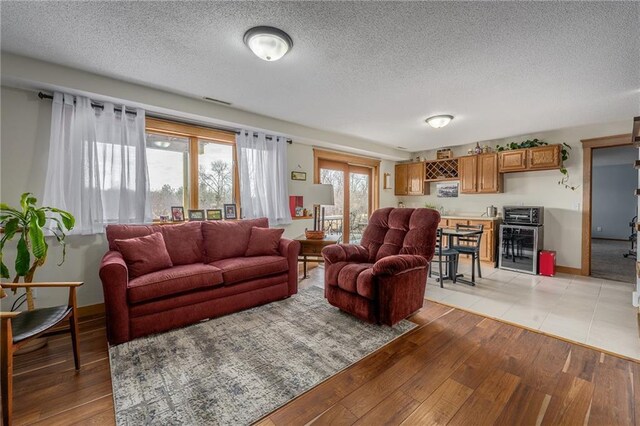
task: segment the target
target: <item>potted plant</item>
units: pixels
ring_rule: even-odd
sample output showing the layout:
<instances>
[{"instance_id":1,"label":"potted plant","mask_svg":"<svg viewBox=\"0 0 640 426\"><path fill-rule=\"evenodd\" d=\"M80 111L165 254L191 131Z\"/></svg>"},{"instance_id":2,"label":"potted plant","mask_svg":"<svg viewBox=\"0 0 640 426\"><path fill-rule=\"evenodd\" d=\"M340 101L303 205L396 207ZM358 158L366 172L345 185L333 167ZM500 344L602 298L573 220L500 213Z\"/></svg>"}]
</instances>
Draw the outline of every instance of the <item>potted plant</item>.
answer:
<instances>
[{"instance_id":1,"label":"potted plant","mask_svg":"<svg viewBox=\"0 0 640 426\"><path fill-rule=\"evenodd\" d=\"M3 260L5 243L18 237L15 265L15 276L12 281L17 284L22 278L25 283L31 283L33 279L36 269L44 264L46 260L49 246L45 238L45 231L50 232L62 246L63 250L61 262L57 265L59 266L64 262L66 253L65 241L66 233L74 227L75 219L69 212L51 207L38 207L36 198L30 193L25 193L21 196L19 208L14 208L4 203L0 203L0 227L2 227L3 233L0 239L0 277L4 279L10 279L10 272ZM27 288L24 295L26 299L29 311L34 309L33 296L31 289ZM0 286L0 298L5 294Z\"/></svg>"}]
</instances>

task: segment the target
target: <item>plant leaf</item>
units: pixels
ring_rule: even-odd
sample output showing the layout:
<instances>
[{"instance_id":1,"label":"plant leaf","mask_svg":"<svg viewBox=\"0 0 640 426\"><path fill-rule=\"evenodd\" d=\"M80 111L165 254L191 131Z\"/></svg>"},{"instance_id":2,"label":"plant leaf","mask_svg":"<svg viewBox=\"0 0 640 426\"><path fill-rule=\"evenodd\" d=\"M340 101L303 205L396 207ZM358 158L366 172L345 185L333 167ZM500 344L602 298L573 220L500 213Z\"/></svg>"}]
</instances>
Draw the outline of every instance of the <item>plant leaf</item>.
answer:
<instances>
[{"instance_id":1,"label":"plant leaf","mask_svg":"<svg viewBox=\"0 0 640 426\"><path fill-rule=\"evenodd\" d=\"M45 212L41 209L38 209L34 211L38 219L38 224L41 228L45 226L46 222L46 216Z\"/></svg>"},{"instance_id":2,"label":"plant leaf","mask_svg":"<svg viewBox=\"0 0 640 426\"><path fill-rule=\"evenodd\" d=\"M0 278L8 279L10 278L9 271L7 267L2 260L1 255L0 257Z\"/></svg>"},{"instance_id":3,"label":"plant leaf","mask_svg":"<svg viewBox=\"0 0 640 426\"><path fill-rule=\"evenodd\" d=\"M46 257L47 251L47 246L42 229L39 224L39 220L37 215L33 214L31 217L29 229L29 237L31 244L31 249L35 258L40 259Z\"/></svg>"},{"instance_id":4,"label":"plant leaf","mask_svg":"<svg viewBox=\"0 0 640 426\"><path fill-rule=\"evenodd\" d=\"M20 221L16 218L13 218L9 220L4 224L4 230L5 238L8 240L12 239L16 232L19 228Z\"/></svg>"},{"instance_id":5,"label":"plant leaf","mask_svg":"<svg viewBox=\"0 0 640 426\"><path fill-rule=\"evenodd\" d=\"M16 276L25 276L30 268L30 264L31 256L23 233L17 245L17 254L15 264Z\"/></svg>"}]
</instances>

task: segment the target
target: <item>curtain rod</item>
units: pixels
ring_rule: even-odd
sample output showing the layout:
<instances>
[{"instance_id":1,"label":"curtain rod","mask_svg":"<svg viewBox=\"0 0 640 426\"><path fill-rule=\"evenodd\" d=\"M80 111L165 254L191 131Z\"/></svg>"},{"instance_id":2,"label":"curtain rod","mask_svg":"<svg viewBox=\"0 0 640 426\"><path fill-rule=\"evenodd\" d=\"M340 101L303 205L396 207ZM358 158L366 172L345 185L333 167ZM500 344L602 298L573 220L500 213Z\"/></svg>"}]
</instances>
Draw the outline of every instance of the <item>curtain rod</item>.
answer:
<instances>
[{"instance_id":1,"label":"curtain rod","mask_svg":"<svg viewBox=\"0 0 640 426\"><path fill-rule=\"evenodd\" d=\"M48 99L52 100L53 96L42 92L38 92L38 97L41 99ZM99 104L92 102L91 106L95 108L99 108L103 109L104 105ZM205 126L207 127L216 130L226 131L230 131L230 129L217 128L209 126ZM124 113L136 115L136 111L126 111L126 108ZM242 133L240 130L235 130L234 128L233 132L238 135ZM292 140L288 138L286 140L287 144L292 144ZM272 136L266 136L266 140L273 140ZM114 108L114 111L120 112L123 111L119 108ZM256 132L253 132L253 136L256 137L258 136ZM251 132L245 132L247 135Z\"/></svg>"},{"instance_id":2,"label":"curtain rod","mask_svg":"<svg viewBox=\"0 0 640 426\"><path fill-rule=\"evenodd\" d=\"M39 91L38 96L41 99L48 99L53 100L53 96ZM91 107L96 108L104 109L104 105L99 104L97 103L91 102ZM129 114L136 115L138 114L134 111L126 111L126 108L124 113ZM114 107L114 111L118 112L122 112L122 110L123 109Z\"/></svg>"}]
</instances>

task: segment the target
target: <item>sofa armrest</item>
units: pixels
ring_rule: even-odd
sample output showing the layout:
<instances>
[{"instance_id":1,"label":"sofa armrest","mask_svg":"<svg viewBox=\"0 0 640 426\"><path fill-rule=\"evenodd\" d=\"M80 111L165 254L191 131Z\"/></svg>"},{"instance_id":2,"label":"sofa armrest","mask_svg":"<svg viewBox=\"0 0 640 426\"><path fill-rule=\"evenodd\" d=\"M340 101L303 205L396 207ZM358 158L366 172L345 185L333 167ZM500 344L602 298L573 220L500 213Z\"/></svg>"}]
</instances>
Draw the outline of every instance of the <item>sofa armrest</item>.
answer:
<instances>
[{"instance_id":1,"label":"sofa armrest","mask_svg":"<svg viewBox=\"0 0 640 426\"><path fill-rule=\"evenodd\" d=\"M289 295L297 294L298 280L298 257L300 250L300 244L298 241L282 238L279 244L279 251L282 256L287 258L288 266L288 277Z\"/></svg>"},{"instance_id":2,"label":"sofa armrest","mask_svg":"<svg viewBox=\"0 0 640 426\"><path fill-rule=\"evenodd\" d=\"M333 244L323 248L322 255L325 261L329 264L340 262L345 262L366 263L369 259L369 254L367 249L361 245L347 244Z\"/></svg>"},{"instance_id":3,"label":"sofa armrest","mask_svg":"<svg viewBox=\"0 0 640 426\"><path fill-rule=\"evenodd\" d=\"M106 315L107 331L107 335L108 341L112 344L117 344L130 340L129 319L129 310L127 301L128 269L126 264L121 254L117 251L109 251L104 255L100 266L99 275L102 282Z\"/></svg>"},{"instance_id":4,"label":"sofa armrest","mask_svg":"<svg viewBox=\"0 0 640 426\"><path fill-rule=\"evenodd\" d=\"M428 262L424 257L415 255L393 255L382 258L373 265L373 276L388 276L395 275L413 270L427 267Z\"/></svg>"}]
</instances>

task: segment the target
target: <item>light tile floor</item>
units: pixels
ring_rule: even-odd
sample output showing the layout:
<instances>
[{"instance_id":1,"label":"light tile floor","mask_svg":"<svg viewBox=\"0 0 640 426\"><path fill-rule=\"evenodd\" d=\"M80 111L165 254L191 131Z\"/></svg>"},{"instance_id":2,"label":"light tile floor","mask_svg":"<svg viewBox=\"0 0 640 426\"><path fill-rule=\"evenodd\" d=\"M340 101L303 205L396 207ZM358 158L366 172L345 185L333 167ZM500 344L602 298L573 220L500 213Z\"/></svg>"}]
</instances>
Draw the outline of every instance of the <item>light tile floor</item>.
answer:
<instances>
[{"instance_id":1,"label":"light tile floor","mask_svg":"<svg viewBox=\"0 0 640 426\"><path fill-rule=\"evenodd\" d=\"M507 321L571 340L593 346L640 360L640 343L637 320L638 309L631 305L633 284L588 277L559 274L553 277L535 276L491 268L483 265L483 278L476 278L476 287L445 281L442 289L434 277L429 279L425 298ZM470 277L470 263L461 263L458 270Z\"/></svg>"}]
</instances>

